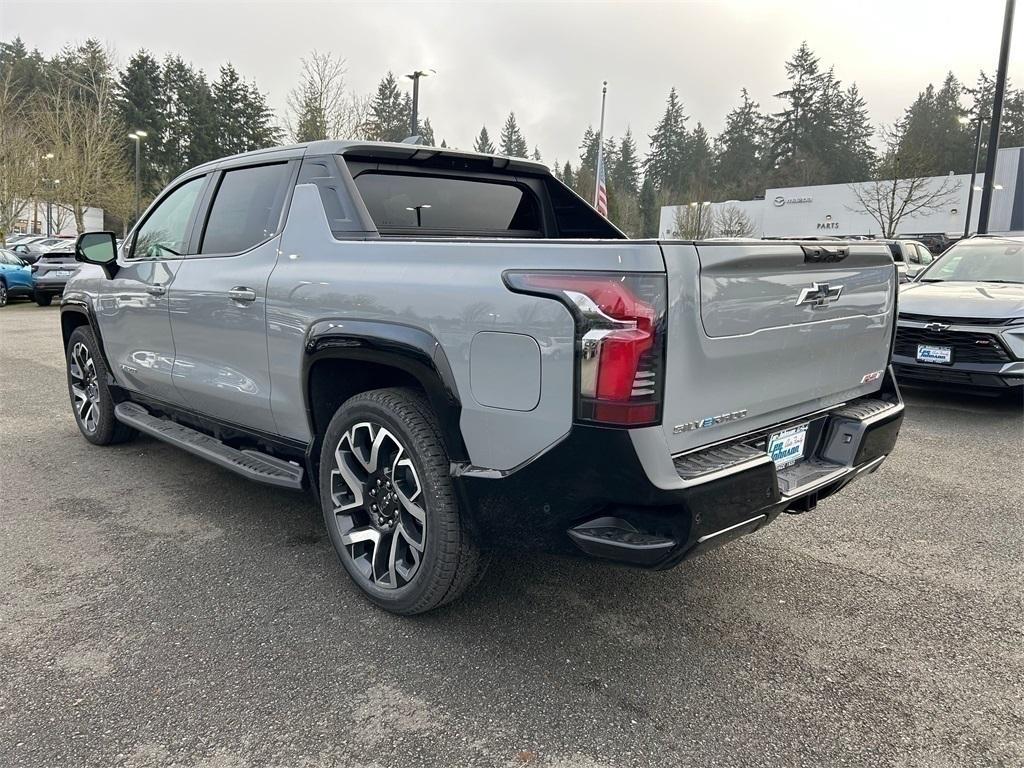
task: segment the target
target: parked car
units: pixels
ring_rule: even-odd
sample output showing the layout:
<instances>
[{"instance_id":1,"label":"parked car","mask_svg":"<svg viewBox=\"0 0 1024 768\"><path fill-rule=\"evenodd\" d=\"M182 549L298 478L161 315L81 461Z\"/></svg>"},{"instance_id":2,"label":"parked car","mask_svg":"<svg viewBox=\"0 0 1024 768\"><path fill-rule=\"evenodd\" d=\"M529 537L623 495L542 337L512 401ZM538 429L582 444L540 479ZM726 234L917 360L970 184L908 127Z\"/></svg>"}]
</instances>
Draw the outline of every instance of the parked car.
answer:
<instances>
[{"instance_id":1,"label":"parked car","mask_svg":"<svg viewBox=\"0 0 1024 768\"><path fill-rule=\"evenodd\" d=\"M911 383L952 385L997 391L1024 387L1024 237L985 237L966 238L952 246L900 293L899 317L893 361L896 374L900 381Z\"/></svg>"},{"instance_id":2,"label":"parked car","mask_svg":"<svg viewBox=\"0 0 1024 768\"><path fill-rule=\"evenodd\" d=\"M885 240L891 251L901 282L909 282L923 269L932 262L935 258L930 250L922 243L910 240L897 239L895 240Z\"/></svg>"},{"instance_id":3,"label":"parked car","mask_svg":"<svg viewBox=\"0 0 1024 768\"><path fill-rule=\"evenodd\" d=\"M175 180L151 205L118 254L113 232L83 234L75 252L84 265L65 289L61 318L71 402L83 438L102 446L143 431L247 477L284 488L316 490L331 541L353 581L374 603L399 614L423 612L454 599L479 577L491 548L546 548L647 568L666 568L773 522L782 512L801 513L879 466L894 446L904 409L889 369L897 282L889 250L880 243L631 241L538 162L404 144L320 142L235 156L198 167Z\"/></svg>"},{"instance_id":4,"label":"parked car","mask_svg":"<svg viewBox=\"0 0 1024 768\"><path fill-rule=\"evenodd\" d=\"M61 295L68 281L79 267L73 249L63 251L48 251L40 254L35 262L31 265L33 289L33 298L39 306L49 306L54 298Z\"/></svg>"},{"instance_id":5,"label":"parked car","mask_svg":"<svg viewBox=\"0 0 1024 768\"><path fill-rule=\"evenodd\" d=\"M5 249L0 249L0 307L6 306L10 299L21 296L30 297L33 290L31 274L29 266L12 251Z\"/></svg>"},{"instance_id":6,"label":"parked car","mask_svg":"<svg viewBox=\"0 0 1024 768\"><path fill-rule=\"evenodd\" d=\"M20 242L25 242L32 239L36 239L38 236L28 233L15 233L9 235L5 238L3 247L8 248L11 246Z\"/></svg>"},{"instance_id":7,"label":"parked car","mask_svg":"<svg viewBox=\"0 0 1024 768\"><path fill-rule=\"evenodd\" d=\"M42 254L54 249L73 250L73 241L63 238L59 238L42 236L16 243L9 248L30 264L34 264Z\"/></svg>"}]
</instances>

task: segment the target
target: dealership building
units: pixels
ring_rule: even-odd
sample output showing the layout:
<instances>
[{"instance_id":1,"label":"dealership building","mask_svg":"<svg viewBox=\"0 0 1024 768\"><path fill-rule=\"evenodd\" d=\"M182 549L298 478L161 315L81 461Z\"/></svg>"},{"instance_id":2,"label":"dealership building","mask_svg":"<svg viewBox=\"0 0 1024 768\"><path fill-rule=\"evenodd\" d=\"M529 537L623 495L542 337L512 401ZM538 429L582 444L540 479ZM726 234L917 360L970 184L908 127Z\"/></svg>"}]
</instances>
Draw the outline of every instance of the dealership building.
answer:
<instances>
[{"instance_id":1,"label":"dealership building","mask_svg":"<svg viewBox=\"0 0 1024 768\"><path fill-rule=\"evenodd\" d=\"M752 226L754 237L784 237L880 235L880 226L858 203L856 186L871 186L870 182L862 184L841 184L767 189L763 199L706 203L714 215L719 215L723 209L733 208L742 211ZM930 189L938 189L942 183L953 189L941 206L902 218L897 228L900 236L944 235L955 238L963 235L971 180L969 174L934 177L927 181ZM994 233L1024 232L1024 147L1000 148L997 161L995 185L988 230ZM672 238L677 214L684 206L698 204L688 202L681 205L663 206L660 213L659 237ZM976 232L984 174L978 173L969 229Z\"/></svg>"}]
</instances>

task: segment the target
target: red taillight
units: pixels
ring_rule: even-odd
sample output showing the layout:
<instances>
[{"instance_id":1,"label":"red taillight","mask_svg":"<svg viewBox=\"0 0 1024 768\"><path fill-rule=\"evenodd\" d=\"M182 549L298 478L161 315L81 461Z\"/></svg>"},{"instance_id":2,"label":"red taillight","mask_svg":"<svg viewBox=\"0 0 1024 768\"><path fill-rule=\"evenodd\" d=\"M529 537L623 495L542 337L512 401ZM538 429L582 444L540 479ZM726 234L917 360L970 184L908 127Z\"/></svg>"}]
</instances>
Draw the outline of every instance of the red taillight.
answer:
<instances>
[{"instance_id":1,"label":"red taillight","mask_svg":"<svg viewBox=\"0 0 1024 768\"><path fill-rule=\"evenodd\" d=\"M661 274L630 273L508 272L505 280L515 291L554 296L569 306L575 316L577 332L577 416L580 420L615 425L635 426L655 424L660 421L664 348L665 276Z\"/></svg>"}]
</instances>

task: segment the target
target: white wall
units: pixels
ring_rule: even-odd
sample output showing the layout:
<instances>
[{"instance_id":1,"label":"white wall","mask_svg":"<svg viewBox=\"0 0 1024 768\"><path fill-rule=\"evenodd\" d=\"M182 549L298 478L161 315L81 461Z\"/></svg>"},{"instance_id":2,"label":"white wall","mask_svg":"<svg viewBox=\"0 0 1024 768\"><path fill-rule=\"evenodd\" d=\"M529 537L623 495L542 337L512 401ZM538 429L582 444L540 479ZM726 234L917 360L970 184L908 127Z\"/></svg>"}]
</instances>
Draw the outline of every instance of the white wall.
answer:
<instances>
[{"instance_id":1,"label":"white wall","mask_svg":"<svg viewBox=\"0 0 1024 768\"><path fill-rule=\"evenodd\" d=\"M764 200L712 203L713 211L733 205L741 208L758 228L754 235L772 237L830 235L880 235L879 224L861 210L850 184L766 189ZM1024 148L1005 148L1000 150L997 162L996 184L1003 188L995 190L990 218L990 232L1013 231L1014 216L1024 219ZM965 174L948 177L935 177L929 182L936 186L945 183L959 186L940 209L902 218L897 233L906 235L940 233L956 236L963 235L970 181L970 176ZM665 206L660 210L659 237L671 237L675 213L681 206ZM977 230L981 193L976 191L972 208L971 232ZM982 186L984 174L978 173L976 186Z\"/></svg>"},{"instance_id":2,"label":"white wall","mask_svg":"<svg viewBox=\"0 0 1024 768\"><path fill-rule=\"evenodd\" d=\"M20 232L37 232L41 234L46 234L47 228L47 206L45 202L38 202L32 201L25 205L15 226L16 230ZM65 207L60 211L55 203L51 211L52 221L51 233L55 235L75 236L79 234L72 211ZM102 230L104 222L104 209L93 207L86 207L83 216L83 223L86 231Z\"/></svg>"}]
</instances>

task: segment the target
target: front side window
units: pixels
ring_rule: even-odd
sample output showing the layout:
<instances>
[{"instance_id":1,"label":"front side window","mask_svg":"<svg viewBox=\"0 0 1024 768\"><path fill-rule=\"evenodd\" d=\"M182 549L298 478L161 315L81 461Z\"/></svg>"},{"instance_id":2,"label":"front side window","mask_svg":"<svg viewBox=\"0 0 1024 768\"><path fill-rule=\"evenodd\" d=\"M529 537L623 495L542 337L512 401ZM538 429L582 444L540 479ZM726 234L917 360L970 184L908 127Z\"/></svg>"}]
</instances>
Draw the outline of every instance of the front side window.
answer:
<instances>
[{"instance_id":1,"label":"front side window","mask_svg":"<svg viewBox=\"0 0 1024 768\"><path fill-rule=\"evenodd\" d=\"M203 254L229 254L242 252L266 240L277 232L289 180L289 167L287 163L275 164L229 170L223 174L211 207L199 251Z\"/></svg>"},{"instance_id":2,"label":"front side window","mask_svg":"<svg viewBox=\"0 0 1024 768\"><path fill-rule=\"evenodd\" d=\"M163 199L142 224L137 233L132 254L132 258L173 258L183 255L186 249L189 235L188 226L205 178L197 177L181 185Z\"/></svg>"},{"instance_id":3,"label":"front side window","mask_svg":"<svg viewBox=\"0 0 1024 768\"><path fill-rule=\"evenodd\" d=\"M383 233L390 231L421 231L426 234L523 234L538 235L541 229L539 208L535 196L529 189L514 184L480 180L393 173L365 172L356 177L355 182L365 205L377 228Z\"/></svg>"}]
</instances>

